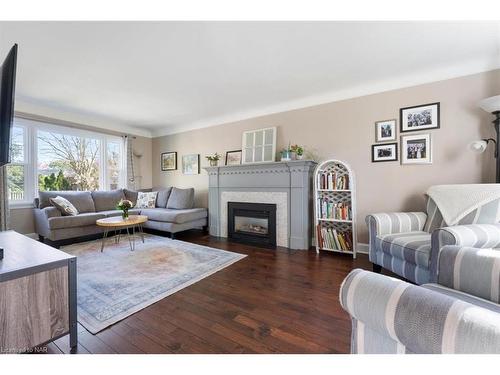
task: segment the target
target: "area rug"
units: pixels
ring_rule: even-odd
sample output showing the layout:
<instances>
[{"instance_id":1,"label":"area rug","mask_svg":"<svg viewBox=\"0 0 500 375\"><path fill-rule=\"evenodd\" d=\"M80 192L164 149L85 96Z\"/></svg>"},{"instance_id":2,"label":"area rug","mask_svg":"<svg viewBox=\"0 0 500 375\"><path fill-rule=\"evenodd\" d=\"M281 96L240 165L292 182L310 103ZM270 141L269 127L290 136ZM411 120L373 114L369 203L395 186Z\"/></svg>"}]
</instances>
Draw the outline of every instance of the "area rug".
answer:
<instances>
[{"instance_id":1,"label":"area rug","mask_svg":"<svg viewBox=\"0 0 500 375\"><path fill-rule=\"evenodd\" d=\"M101 241L97 240L65 246L60 249L77 257L77 283L78 321L88 330L94 334L144 308L220 270L245 257L245 255L152 235L145 235L145 244L136 239L135 251L131 251L128 240L123 236L118 244L109 238L102 254L100 251Z\"/></svg>"}]
</instances>

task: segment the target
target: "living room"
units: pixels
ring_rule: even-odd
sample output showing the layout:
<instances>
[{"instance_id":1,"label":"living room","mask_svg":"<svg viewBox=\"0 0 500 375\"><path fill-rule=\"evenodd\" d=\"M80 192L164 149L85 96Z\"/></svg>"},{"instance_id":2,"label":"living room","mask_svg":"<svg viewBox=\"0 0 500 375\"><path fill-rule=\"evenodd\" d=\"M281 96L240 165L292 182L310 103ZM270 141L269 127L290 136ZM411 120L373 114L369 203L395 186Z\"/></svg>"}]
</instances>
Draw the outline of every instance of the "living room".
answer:
<instances>
[{"instance_id":1,"label":"living room","mask_svg":"<svg viewBox=\"0 0 500 375\"><path fill-rule=\"evenodd\" d=\"M78 21L63 17L60 22L48 20L0 20L0 62L2 66L0 104L0 354L231 354L500 354L500 32L499 21L318 21L260 21L174 20Z\"/></svg>"}]
</instances>

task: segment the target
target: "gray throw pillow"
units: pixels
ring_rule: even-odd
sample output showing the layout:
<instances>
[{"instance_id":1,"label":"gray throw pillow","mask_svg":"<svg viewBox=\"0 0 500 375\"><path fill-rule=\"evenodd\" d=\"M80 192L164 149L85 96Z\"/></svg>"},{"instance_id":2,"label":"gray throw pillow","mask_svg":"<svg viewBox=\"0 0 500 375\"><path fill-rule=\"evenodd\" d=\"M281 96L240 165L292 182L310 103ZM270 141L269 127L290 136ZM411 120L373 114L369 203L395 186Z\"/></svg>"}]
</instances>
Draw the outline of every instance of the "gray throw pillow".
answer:
<instances>
[{"instance_id":1,"label":"gray throw pillow","mask_svg":"<svg viewBox=\"0 0 500 375\"><path fill-rule=\"evenodd\" d=\"M194 202L194 188L182 189L177 188L173 186L170 196L168 200L167 207L165 208L174 209L188 209L193 208Z\"/></svg>"},{"instance_id":2,"label":"gray throw pillow","mask_svg":"<svg viewBox=\"0 0 500 375\"><path fill-rule=\"evenodd\" d=\"M60 196L58 196L54 198L49 198L49 200L54 207L61 211L62 215L67 216L75 216L79 214L78 210L77 210L73 204L66 199Z\"/></svg>"},{"instance_id":3,"label":"gray throw pillow","mask_svg":"<svg viewBox=\"0 0 500 375\"><path fill-rule=\"evenodd\" d=\"M156 201L156 207L165 208L166 208L169 197L171 193L172 187L167 187L169 188L154 188L153 191L157 191L158 193Z\"/></svg>"}]
</instances>

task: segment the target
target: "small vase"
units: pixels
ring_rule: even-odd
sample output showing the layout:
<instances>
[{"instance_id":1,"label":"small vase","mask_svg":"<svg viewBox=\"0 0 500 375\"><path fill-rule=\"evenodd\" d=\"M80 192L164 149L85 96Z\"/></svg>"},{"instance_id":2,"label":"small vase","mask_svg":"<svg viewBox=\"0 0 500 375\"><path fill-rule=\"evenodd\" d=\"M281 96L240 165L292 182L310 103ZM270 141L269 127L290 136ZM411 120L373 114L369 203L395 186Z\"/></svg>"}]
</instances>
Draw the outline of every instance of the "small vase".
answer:
<instances>
[{"instance_id":1,"label":"small vase","mask_svg":"<svg viewBox=\"0 0 500 375\"><path fill-rule=\"evenodd\" d=\"M211 160L210 162L210 166L214 167L218 165L218 161L216 160Z\"/></svg>"},{"instance_id":2,"label":"small vase","mask_svg":"<svg viewBox=\"0 0 500 375\"><path fill-rule=\"evenodd\" d=\"M297 153L297 160L302 160L304 156L303 154L299 155Z\"/></svg>"},{"instance_id":3,"label":"small vase","mask_svg":"<svg viewBox=\"0 0 500 375\"><path fill-rule=\"evenodd\" d=\"M290 161L291 159L291 152L287 151L282 151L281 156L281 161Z\"/></svg>"},{"instance_id":4,"label":"small vase","mask_svg":"<svg viewBox=\"0 0 500 375\"><path fill-rule=\"evenodd\" d=\"M123 210L122 213L122 218L125 219L123 220L128 219L129 215L129 214L128 210Z\"/></svg>"}]
</instances>

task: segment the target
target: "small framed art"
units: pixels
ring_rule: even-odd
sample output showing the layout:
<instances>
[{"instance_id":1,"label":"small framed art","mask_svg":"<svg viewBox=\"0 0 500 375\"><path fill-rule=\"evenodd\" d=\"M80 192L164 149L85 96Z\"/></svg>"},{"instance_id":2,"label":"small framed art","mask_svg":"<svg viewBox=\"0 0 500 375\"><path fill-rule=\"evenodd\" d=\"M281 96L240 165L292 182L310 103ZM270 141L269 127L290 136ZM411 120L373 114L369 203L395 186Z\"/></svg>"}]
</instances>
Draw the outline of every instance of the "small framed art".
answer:
<instances>
[{"instance_id":1,"label":"small framed art","mask_svg":"<svg viewBox=\"0 0 500 375\"><path fill-rule=\"evenodd\" d=\"M161 154L161 169L162 171L166 171L177 170L177 152L166 152Z\"/></svg>"},{"instance_id":2,"label":"small framed art","mask_svg":"<svg viewBox=\"0 0 500 375\"><path fill-rule=\"evenodd\" d=\"M227 151L226 154L226 158L225 165L237 165L241 164L242 158L242 150L235 150L233 151Z\"/></svg>"},{"instance_id":3,"label":"small framed art","mask_svg":"<svg viewBox=\"0 0 500 375\"><path fill-rule=\"evenodd\" d=\"M424 134L409 135L401 136L401 164L432 164L432 152L431 135L428 133Z\"/></svg>"},{"instance_id":4,"label":"small framed art","mask_svg":"<svg viewBox=\"0 0 500 375\"><path fill-rule=\"evenodd\" d=\"M392 119L390 120L379 121L375 122L376 136L376 142L381 142L396 141L396 126L397 120Z\"/></svg>"},{"instance_id":5,"label":"small framed art","mask_svg":"<svg viewBox=\"0 0 500 375\"><path fill-rule=\"evenodd\" d=\"M440 102L404 108L400 108L400 132L406 132L417 131L431 129L436 129L440 127Z\"/></svg>"},{"instance_id":6,"label":"small framed art","mask_svg":"<svg viewBox=\"0 0 500 375\"><path fill-rule=\"evenodd\" d=\"M398 159L398 143L390 143L387 144L372 145L372 162L376 162L397 161Z\"/></svg>"},{"instance_id":7,"label":"small framed art","mask_svg":"<svg viewBox=\"0 0 500 375\"><path fill-rule=\"evenodd\" d=\"M182 160L182 168L183 174L188 175L192 175L199 174L200 172L200 154L191 154L187 155L183 155Z\"/></svg>"}]
</instances>

